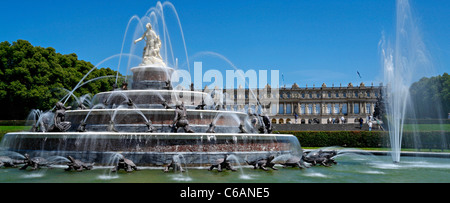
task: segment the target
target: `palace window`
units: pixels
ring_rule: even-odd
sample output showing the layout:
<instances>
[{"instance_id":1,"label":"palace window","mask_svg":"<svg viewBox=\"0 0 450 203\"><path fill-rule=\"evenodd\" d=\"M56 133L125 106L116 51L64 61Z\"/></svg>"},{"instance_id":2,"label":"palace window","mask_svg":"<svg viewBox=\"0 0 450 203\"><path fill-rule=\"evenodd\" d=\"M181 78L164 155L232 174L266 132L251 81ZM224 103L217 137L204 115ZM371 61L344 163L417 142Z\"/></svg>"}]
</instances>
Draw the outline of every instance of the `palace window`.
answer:
<instances>
[{"instance_id":1,"label":"palace window","mask_svg":"<svg viewBox=\"0 0 450 203\"><path fill-rule=\"evenodd\" d=\"M308 114L312 114L313 112L313 105L312 104L308 104Z\"/></svg>"},{"instance_id":2,"label":"palace window","mask_svg":"<svg viewBox=\"0 0 450 203\"><path fill-rule=\"evenodd\" d=\"M279 114L284 114L284 104L279 104Z\"/></svg>"},{"instance_id":3,"label":"palace window","mask_svg":"<svg viewBox=\"0 0 450 203\"><path fill-rule=\"evenodd\" d=\"M316 114L320 114L321 112L321 108L320 107L321 105L320 104L316 104L315 108L316 106Z\"/></svg>"},{"instance_id":4,"label":"palace window","mask_svg":"<svg viewBox=\"0 0 450 203\"><path fill-rule=\"evenodd\" d=\"M331 114L331 108L332 110L331 104L327 104L326 113L327 114Z\"/></svg>"},{"instance_id":5,"label":"palace window","mask_svg":"<svg viewBox=\"0 0 450 203\"><path fill-rule=\"evenodd\" d=\"M360 112L359 104L357 103L355 103L354 106L354 112L355 114L359 114Z\"/></svg>"},{"instance_id":6,"label":"palace window","mask_svg":"<svg viewBox=\"0 0 450 203\"><path fill-rule=\"evenodd\" d=\"M345 102L342 107L342 113L344 114L348 114L347 105Z\"/></svg>"},{"instance_id":7,"label":"palace window","mask_svg":"<svg viewBox=\"0 0 450 203\"><path fill-rule=\"evenodd\" d=\"M286 114L292 114L291 104L286 104Z\"/></svg>"}]
</instances>

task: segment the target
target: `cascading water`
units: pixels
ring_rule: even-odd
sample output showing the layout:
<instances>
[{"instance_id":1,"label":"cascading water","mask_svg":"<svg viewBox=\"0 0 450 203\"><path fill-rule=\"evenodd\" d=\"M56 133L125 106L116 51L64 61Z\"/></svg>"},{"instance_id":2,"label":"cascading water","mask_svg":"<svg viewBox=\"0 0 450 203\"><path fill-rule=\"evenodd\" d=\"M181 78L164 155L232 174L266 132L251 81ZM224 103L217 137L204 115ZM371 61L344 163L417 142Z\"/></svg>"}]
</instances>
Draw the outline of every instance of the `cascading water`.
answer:
<instances>
[{"instance_id":1,"label":"cascading water","mask_svg":"<svg viewBox=\"0 0 450 203\"><path fill-rule=\"evenodd\" d=\"M390 137L391 153L393 162L400 162L400 157L403 131L403 127L405 116L410 100L409 89L411 84L421 76L431 65L427 52L415 19L411 10L410 4L408 0L397 0L395 41L393 47L385 41L384 36L380 44L381 47L382 63L384 71L384 79L386 86L385 92L386 98L386 110Z\"/></svg>"}]
</instances>

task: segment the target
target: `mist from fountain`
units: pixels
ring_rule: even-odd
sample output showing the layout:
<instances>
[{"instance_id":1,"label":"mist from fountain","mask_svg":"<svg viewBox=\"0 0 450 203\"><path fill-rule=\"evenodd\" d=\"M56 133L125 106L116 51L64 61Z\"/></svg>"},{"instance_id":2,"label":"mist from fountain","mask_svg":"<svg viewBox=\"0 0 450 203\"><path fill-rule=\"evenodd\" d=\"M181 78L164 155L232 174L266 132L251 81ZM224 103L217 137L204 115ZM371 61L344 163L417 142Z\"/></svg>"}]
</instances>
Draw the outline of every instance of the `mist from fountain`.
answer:
<instances>
[{"instance_id":1,"label":"mist from fountain","mask_svg":"<svg viewBox=\"0 0 450 203\"><path fill-rule=\"evenodd\" d=\"M432 66L426 47L422 39L422 36L418 27L416 18L413 14L408 0L397 0L396 5L396 27L394 47L392 48L390 44L385 41L384 36L380 42L381 50L382 63L384 71L384 80L386 85L386 110L389 130L392 159L394 163L400 162L403 128L405 117L407 110L415 111L408 108L411 102L409 89L411 84L429 70Z\"/></svg>"}]
</instances>

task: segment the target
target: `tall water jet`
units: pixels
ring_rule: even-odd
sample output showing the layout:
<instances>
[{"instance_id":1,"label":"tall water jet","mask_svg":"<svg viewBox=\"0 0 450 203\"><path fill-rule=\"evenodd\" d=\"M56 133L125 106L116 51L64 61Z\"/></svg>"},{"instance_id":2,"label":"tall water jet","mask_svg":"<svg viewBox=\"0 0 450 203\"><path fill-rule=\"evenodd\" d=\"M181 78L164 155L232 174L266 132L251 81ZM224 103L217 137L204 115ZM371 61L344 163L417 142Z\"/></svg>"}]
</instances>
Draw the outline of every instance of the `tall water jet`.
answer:
<instances>
[{"instance_id":1,"label":"tall water jet","mask_svg":"<svg viewBox=\"0 0 450 203\"><path fill-rule=\"evenodd\" d=\"M389 130L392 160L396 163L400 162L400 158L403 130L403 126L408 105L410 101L411 103L409 89L411 84L425 73L431 66L426 49L425 45L415 19L411 10L410 4L408 0L397 0L396 19L396 26L394 47L390 47L391 45L385 41L384 36L380 43L381 47L382 61L384 72L384 79L386 86L385 90L386 96L386 111Z\"/></svg>"}]
</instances>

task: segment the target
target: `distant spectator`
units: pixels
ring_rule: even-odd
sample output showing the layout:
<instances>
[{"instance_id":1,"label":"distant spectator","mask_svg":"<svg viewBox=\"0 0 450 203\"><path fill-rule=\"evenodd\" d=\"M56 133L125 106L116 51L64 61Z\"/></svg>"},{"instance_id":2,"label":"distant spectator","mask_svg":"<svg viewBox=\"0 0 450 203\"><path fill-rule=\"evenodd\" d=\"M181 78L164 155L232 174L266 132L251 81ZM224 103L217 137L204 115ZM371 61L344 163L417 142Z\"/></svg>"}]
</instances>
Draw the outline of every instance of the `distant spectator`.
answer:
<instances>
[{"instance_id":1,"label":"distant spectator","mask_svg":"<svg viewBox=\"0 0 450 203\"><path fill-rule=\"evenodd\" d=\"M361 130L363 125L363 120L361 116L359 119L360 127Z\"/></svg>"},{"instance_id":2,"label":"distant spectator","mask_svg":"<svg viewBox=\"0 0 450 203\"><path fill-rule=\"evenodd\" d=\"M371 131L372 127L372 121L369 121L368 125L369 127L369 131Z\"/></svg>"}]
</instances>

